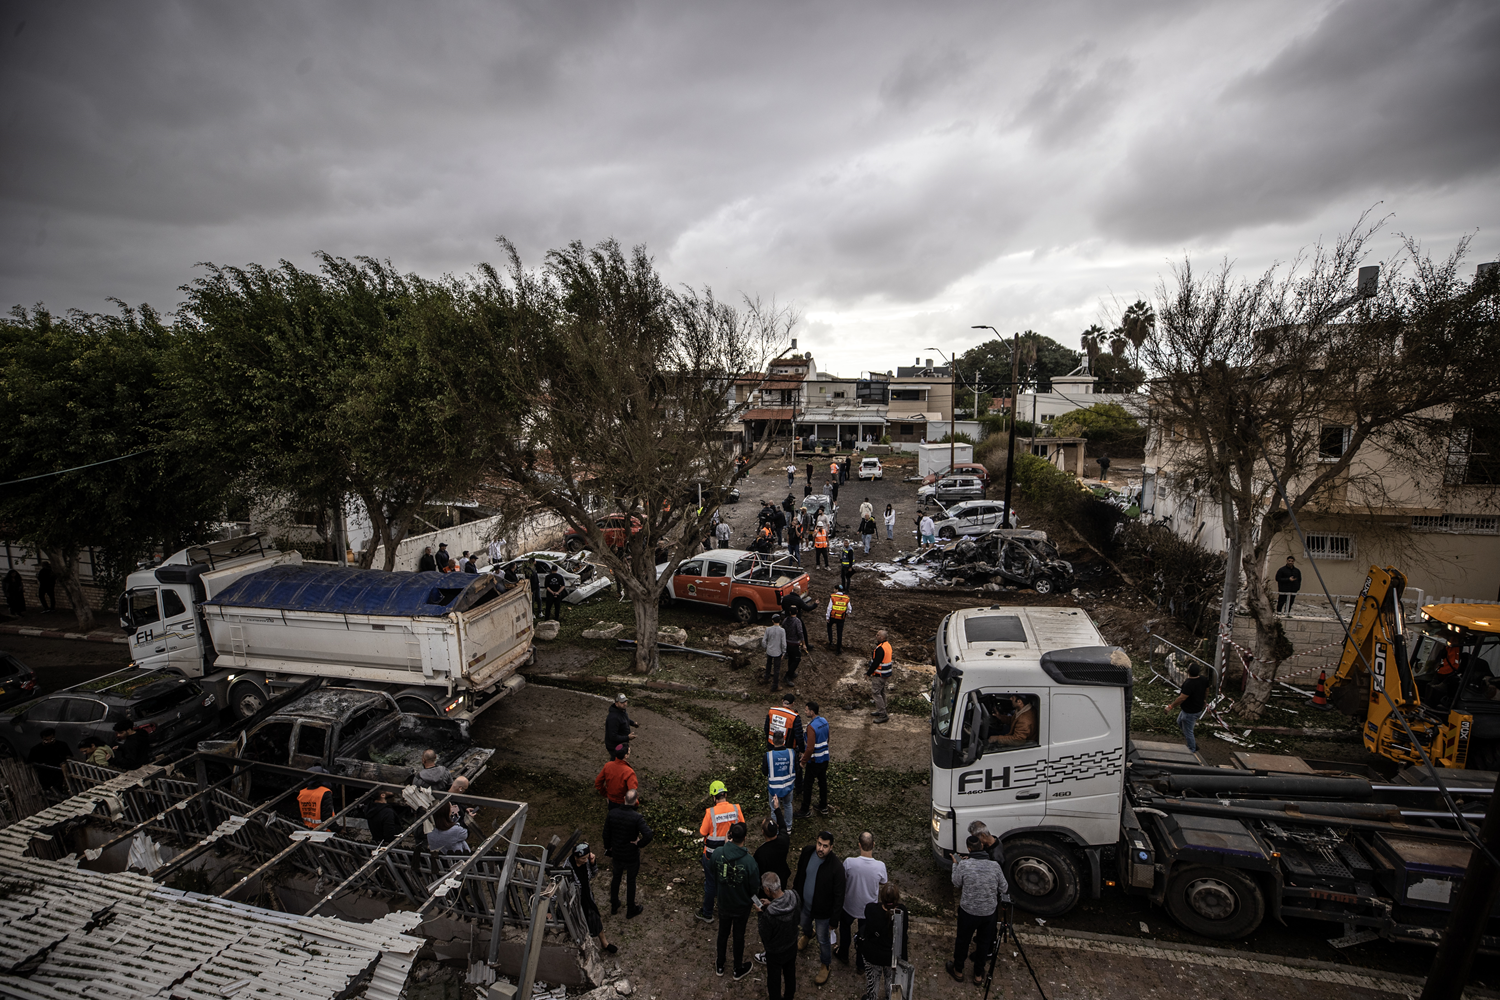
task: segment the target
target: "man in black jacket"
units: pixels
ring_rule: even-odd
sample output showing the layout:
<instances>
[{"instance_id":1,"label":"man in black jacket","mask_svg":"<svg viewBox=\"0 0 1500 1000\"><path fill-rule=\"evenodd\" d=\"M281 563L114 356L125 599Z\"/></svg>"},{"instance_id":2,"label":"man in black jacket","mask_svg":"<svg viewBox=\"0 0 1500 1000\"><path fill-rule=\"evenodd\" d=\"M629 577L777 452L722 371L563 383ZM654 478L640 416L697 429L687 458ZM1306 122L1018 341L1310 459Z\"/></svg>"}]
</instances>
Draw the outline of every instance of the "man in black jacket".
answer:
<instances>
[{"instance_id":1,"label":"man in black jacket","mask_svg":"<svg viewBox=\"0 0 1500 1000\"><path fill-rule=\"evenodd\" d=\"M800 925L802 933L798 946L799 950L805 949L815 933L819 944L821 968L815 980L819 986L827 982L832 955L832 943L830 935L830 920L836 920L843 907L845 888L844 865L832 854L833 834L826 830L819 833L816 842L802 849L793 886L802 900Z\"/></svg>"},{"instance_id":2,"label":"man in black jacket","mask_svg":"<svg viewBox=\"0 0 1500 1000\"><path fill-rule=\"evenodd\" d=\"M1275 580L1278 590L1278 600L1277 613L1291 613L1297 595L1300 591L1301 577L1301 572L1296 566L1294 557L1288 556L1284 565L1275 573Z\"/></svg>"},{"instance_id":3,"label":"man in black jacket","mask_svg":"<svg viewBox=\"0 0 1500 1000\"><path fill-rule=\"evenodd\" d=\"M790 885L791 873L788 862L790 841L789 834L781 822L781 815L778 810L770 817L762 821L762 834L765 839L761 846L754 852L754 858L761 873L775 873L781 878L783 885Z\"/></svg>"},{"instance_id":4,"label":"man in black jacket","mask_svg":"<svg viewBox=\"0 0 1500 1000\"><path fill-rule=\"evenodd\" d=\"M366 819L369 826L372 843L381 844L394 840L402 831L402 827L398 822L394 808L389 802L389 793L381 790L364 810Z\"/></svg>"},{"instance_id":5,"label":"man in black jacket","mask_svg":"<svg viewBox=\"0 0 1500 1000\"><path fill-rule=\"evenodd\" d=\"M610 889L611 913L616 915L620 909L619 890L622 875L626 883L626 918L631 919L643 912L643 907L636 905L636 882L640 864L641 852L654 838L654 833L639 812L637 789L628 789L625 794L624 805L617 804L610 807L604 828L603 841L606 855L612 859L612 871Z\"/></svg>"},{"instance_id":6,"label":"man in black jacket","mask_svg":"<svg viewBox=\"0 0 1500 1000\"><path fill-rule=\"evenodd\" d=\"M629 746L629 741L636 737L630 730L640 725L628 717L628 697L622 692L615 696L614 703L608 711L606 722L605 745L607 753L613 756L614 748L622 744Z\"/></svg>"},{"instance_id":7,"label":"man in black jacket","mask_svg":"<svg viewBox=\"0 0 1500 1000\"><path fill-rule=\"evenodd\" d=\"M902 961L908 958L907 924L903 919L900 943L894 941L893 915L901 911L898 905L900 893L894 884L887 882L881 886L878 900L866 905L860 933L860 949L865 964L866 986L864 997L868 1000L889 1000L894 960L893 951Z\"/></svg>"},{"instance_id":8,"label":"man in black jacket","mask_svg":"<svg viewBox=\"0 0 1500 1000\"><path fill-rule=\"evenodd\" d=\"M761 877L761 896L752 901L758 912L758 928L764 950L758 957L767 965L769 1000L793 1000L796 990L796 958L797 954L799 897L795 891L782 888L782 878L774 872L764 872Z\"/></svg>"}]
</instances>

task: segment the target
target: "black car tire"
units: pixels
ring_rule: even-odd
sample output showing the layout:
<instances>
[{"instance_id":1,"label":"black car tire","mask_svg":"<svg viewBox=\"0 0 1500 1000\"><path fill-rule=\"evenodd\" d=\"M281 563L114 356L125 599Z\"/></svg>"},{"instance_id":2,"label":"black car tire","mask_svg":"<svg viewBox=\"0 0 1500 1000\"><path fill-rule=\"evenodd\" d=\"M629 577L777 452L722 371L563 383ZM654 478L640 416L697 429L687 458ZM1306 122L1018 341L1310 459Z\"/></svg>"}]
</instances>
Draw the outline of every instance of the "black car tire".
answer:
<instances>
[{"instance_id":1,"label":"black car tire","mask_svg":"<svg viewBox=\"0 0 1500 1000\"><path fill-rule=\"evenodd\" d=\"M738 598L733 601L730 608L735 620L742 625L747 625L755 623L759 616L756 608L753 602L745 598Z\"/></svg>"},{"instance_id":2,"label":"black car tire","mask_svg":"<svg viewBox=\"0 0 1500 1000\"><path fill-rule=\"evenodd\" d=\"M1038 595L1046 595L1052 593L1054 589L1054 584L1051 578L1047 576L1042 576L1033 581L1032 588Z\"/></svg>"},{"instance_id":3,"label":"black car tire","mask_svg":"<svg viewBox=\"0 0 1500 1000\"><path fill-rule=\"evenodd\" d=\"M955 529L951 527L944 527L939 530L938 535L939 539L951 540L956 538L957 534Z\"/></svg>"},{"instance_id":4,"label":"black car tire","mask_svg":"<svg viewBox=\"0 0 1500 1000\"><path fill-rule=\"evenodd\" d=\"M1048 839L1025 837L1005 842L1006 872L1013 902L1017 908L1045 917L1057 916L1067 912L1076 904L1080 896L1081 877L1076 859L1065 849Z\"/></svg>"},{"instance_id":5,"label":"black car tire","mask_svg":"<svg viewBox=\"0 0 1500 1000\"><path fill-rule=\"evenodd\" d=\"M243 680L237 682L230 687L227 697L228 706L238 720L248 719L263 708L269 700L268 694L260 684L254 681Z\"/></svg>"},{"instance_id":6,"label":"black car tire","mask_svg":"<svg viewBox=\"0 0 1500 1000\"><path fill-rule=\"evenodd\" d=\"M1188 865L1175 869L1168 880L1165 901L1167 910L1178 923L1191 932L1214 939L1237 939L1248 935L1259 926L1265 916L1265 900L1259 886L1250 876L1231 868Z\"/></svg>"}]
</instances>

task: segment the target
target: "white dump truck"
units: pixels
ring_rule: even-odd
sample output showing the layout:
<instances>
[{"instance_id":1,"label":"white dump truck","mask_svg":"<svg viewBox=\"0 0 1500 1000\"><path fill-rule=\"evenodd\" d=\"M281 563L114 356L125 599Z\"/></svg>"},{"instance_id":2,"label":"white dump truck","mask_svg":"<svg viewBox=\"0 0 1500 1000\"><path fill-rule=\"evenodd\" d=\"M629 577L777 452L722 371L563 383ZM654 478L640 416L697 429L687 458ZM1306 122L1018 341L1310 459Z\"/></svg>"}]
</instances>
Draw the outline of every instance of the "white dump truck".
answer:
<instances>
[{"instance_id":1,"label":"white dump truck","mask_svg":"<svg viewBox=\"0 0 1500 1000\"><path fill-rule=\"evenodd\" d=\"M129 633L134 666L145 669L169 668L201 681L239 718L250 718L276 693L318 676L337 684L389 692L404 712L468 720L491 703L525 684L517 669L530 659L534 625L529 591L491 575L385 572L303 562L299 554L268 549L258 534L182 549L159 565L130 574L120 602L121 626Z\"/></svg>"}]
</instances>

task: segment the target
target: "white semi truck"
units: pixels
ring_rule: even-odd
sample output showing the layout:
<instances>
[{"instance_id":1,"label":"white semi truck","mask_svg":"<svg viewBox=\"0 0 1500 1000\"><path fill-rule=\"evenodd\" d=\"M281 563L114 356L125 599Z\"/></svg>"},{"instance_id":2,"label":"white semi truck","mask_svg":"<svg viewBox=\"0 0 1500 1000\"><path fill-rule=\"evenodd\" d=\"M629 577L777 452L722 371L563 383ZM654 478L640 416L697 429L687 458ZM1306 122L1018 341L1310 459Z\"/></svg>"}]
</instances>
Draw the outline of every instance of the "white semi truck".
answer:
<instances>
[{"instance_id":1,"label":"white semi truck","mask_svg":"<svg viewBox=\"0 0 1500 1000\"><path fill-rule=\"evenodd\" d=\"M517 669L531 658L533 626L530 592L490 575L384 572L302 562L300 554L266 548L258 534L182 549L157 566L132 573L120 601L121 625L129 634L134 666L145 669L169 668L202 681L239 719L253 716L276 693L318 676L340 685L387 691L405 713L469 720L491 703L525 684Z\"/></svg>"},{"instance_id":2,"label":"white semi truck","mask_svg":"<svg viewBox=\"0 0 1500 1000\"><path fill-rule=\"evenodd\" d=\"M1388 782L1359 765L1264 754L1249 755L1241 767L1213 766L1181 744L1131 741L1132 671L1125 651L1107 644L1080 608L992 607L952 612L936 637L936 675L932 691L932 848L943 862L964 850L970 824L981 820L1003 844L1004 863L1016 906L1047 917L1067 913L1082 897L1117 891L1148 898L1193 933L1217 939L1244 938L1269 917L1318 920L1400 941L1435 944L1442 934L1455 886L1462 880L1471 849L1427 774L1411 767ZM1477 823L1496 779L1493 774L1449 770L1443 780L1464 813ZM1500 950L1499 907L1483 931L1481 949Z\"/></svg>"}]
</instances>

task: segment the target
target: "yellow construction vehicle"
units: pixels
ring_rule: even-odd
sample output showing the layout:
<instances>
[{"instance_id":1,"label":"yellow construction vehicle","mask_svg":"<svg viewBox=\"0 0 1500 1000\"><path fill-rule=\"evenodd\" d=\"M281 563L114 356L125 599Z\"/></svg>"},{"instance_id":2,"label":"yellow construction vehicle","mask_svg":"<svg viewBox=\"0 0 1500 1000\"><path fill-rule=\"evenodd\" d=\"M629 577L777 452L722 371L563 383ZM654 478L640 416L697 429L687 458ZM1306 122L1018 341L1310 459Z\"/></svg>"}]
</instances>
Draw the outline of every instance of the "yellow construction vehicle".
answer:
<instances>
[{"instance_id":1,"label":"yellow construction vehicle","mask_svg":"<svg viewBox=\"0 0 1500 1000\"><path fill-rule=\"evenodd\" d=\"M1500 604L1435 604L1421 608L1421 625L1412 637L1407 636L1400 607L1407 578L1395 568L1371 566L1354 612L1341 659L1327 689L1330 703L1349 716L1364 719L1363 738L1367 750L1403 764L1420 764L1423 758L1406 732L1409 728L1431 761L1439 767L1500 770Z\"/></svg>"}]
</instances>

